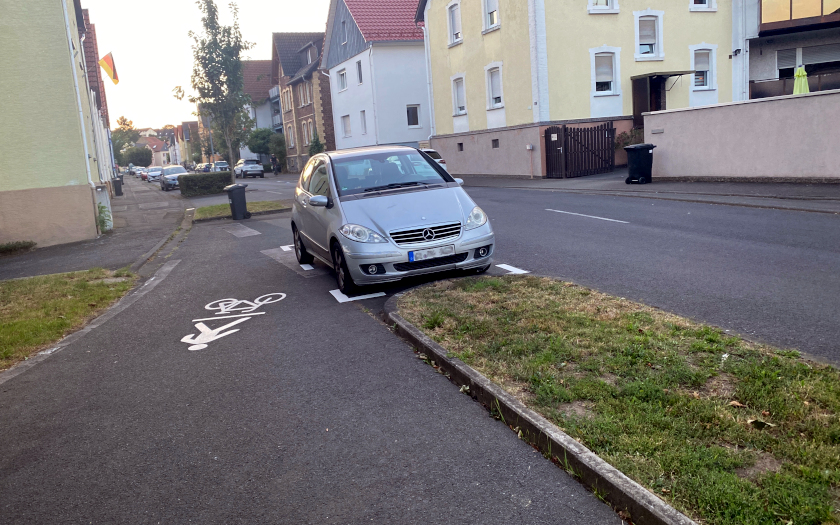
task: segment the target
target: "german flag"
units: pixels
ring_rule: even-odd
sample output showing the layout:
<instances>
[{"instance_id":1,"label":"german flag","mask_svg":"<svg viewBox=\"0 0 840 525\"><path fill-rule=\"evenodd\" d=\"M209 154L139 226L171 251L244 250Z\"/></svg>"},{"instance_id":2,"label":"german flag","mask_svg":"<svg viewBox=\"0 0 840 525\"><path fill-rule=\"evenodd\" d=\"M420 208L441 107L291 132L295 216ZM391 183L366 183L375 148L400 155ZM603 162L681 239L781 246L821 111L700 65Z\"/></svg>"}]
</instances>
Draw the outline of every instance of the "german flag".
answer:
<instances>
[{"instance_id":1,"label":"german flag","mask_svg":"<svg viewBox=\"0 0 840 525\"><path fill-rule=\"evenodd\" d=\"M99 64L111 79L115 85L119 83L119 78L115 67L113 57L111 52L99 61Z\"/></svg>"}]
</instances>

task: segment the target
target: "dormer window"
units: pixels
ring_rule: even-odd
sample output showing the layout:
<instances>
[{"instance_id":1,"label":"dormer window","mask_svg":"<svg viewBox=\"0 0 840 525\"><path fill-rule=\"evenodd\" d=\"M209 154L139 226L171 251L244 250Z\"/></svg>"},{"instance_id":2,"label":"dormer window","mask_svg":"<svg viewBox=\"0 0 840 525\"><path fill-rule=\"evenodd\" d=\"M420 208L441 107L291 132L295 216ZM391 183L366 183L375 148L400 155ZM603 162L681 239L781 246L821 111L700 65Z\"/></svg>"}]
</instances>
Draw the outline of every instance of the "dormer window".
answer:
<instances>
[{"instance_id":1,"label":"dormer window","mask_svg":"<svg viewBox=\"0 0 840 525\"><path fill-rule=\"evenodd\" d=\"M311 64L313 59L312 54L312 48L309 48L307 51L307 64Z\"/></svg>"}]
</instances>

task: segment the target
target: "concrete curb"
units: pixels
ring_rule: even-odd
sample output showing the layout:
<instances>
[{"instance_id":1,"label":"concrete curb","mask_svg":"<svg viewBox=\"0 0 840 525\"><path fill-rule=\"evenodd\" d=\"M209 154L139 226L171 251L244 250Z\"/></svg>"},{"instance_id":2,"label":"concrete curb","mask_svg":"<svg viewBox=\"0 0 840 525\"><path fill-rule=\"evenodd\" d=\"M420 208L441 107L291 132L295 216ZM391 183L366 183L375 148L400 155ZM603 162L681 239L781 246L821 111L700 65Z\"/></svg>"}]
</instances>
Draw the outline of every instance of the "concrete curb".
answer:
<instances>
[{"instance_id":1,"label":"concrete curb","mask_svg":"<svg viewBox=\"0 0 840 525\"><path fill-rule=\"evenodd\" d=\"M398 314L398 301L407 291L395 295L386 302L384 309L387 320L394 324L397 333L409 341L445 372L453 383L462 387L468 387L468 395L499 414L503 422L511 428L519 430L523 439L535 446L541 452L550 454L552 460L588 487L596 489L613 508L629 512L632 522L638 525L698 525L616 469L547 420L526 406L481 374L458 359L449 357L447 351Z\"/></svg>"},{"instance_id":2,"label":"concrete curb","mask_svg":"<svg viewBox=\"0 0 840 525\"><path fill-rule=\"evenodd\" d=\"M166 244L175 237L176 230L170 233L159 242L150 250L138 258L130 267L131 272L135 273L159 251ZM188 208L185 212L180 225L179 228L182 231L188 230L191 226L195 208Z\"/></svg>"},{"instance_id":3,"label":"concrete curb","mask_svg":"<svg viewBox=\"0 0 840 525\"><path fill-rule=\"evenodd\" d=\"M264 215L279 214L291 212L291 208L283 210L271 210L265 211L251 212L252 217ZM226 217L217 217L202 219L192 219L192 223L199 223L215 221L224 220L233 220L228 216Z\"/></svg>"}]
</instances>

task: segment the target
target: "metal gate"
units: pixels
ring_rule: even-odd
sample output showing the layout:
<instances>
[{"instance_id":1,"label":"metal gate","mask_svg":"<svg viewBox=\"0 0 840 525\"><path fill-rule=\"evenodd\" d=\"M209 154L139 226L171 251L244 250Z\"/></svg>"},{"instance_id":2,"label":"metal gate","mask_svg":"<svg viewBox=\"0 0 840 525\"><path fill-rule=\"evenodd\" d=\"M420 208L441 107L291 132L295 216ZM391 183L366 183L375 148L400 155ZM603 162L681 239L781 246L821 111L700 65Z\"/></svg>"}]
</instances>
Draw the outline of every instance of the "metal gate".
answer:
<instances>
[{"instance_id":1,"label":"metal gate","mask_svg":"<svg viewBox=\"0 0 840 525\"><path fill-rule=\"evenodd\" d=\"M546 129L545 136L546 158L546 172L548 178L570 178L609 172L614 169L615 149L615 129L610 121L601 125L589 128L570 128L566 126L553 126Z\"/></svg>"}]
</instances>

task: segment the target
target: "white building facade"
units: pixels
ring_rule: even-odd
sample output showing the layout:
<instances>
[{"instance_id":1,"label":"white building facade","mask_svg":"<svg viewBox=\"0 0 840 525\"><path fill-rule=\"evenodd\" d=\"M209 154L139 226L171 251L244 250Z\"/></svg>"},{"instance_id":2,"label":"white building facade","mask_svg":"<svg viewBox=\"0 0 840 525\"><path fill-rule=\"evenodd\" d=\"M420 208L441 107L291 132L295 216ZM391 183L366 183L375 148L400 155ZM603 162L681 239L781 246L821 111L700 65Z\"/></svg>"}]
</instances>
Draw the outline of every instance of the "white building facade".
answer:
<instances>
[{"instance_id":1,"label":"white building facade","mask_svg":"<svg viewBox=\"0 0 840 525\"><path fill-rule=\"evenodd\" d=\"M345 0L333 0L330 7L322 67L329 71L333 117L337 150L376 145L406 145L415 147L428 140L432 132L431 127L423 35L422 29L414 25L413 19L415 3L398 0L386 12L368 9L363 2L351 2L349 8Z\"/></svg>"}]
</instances>

